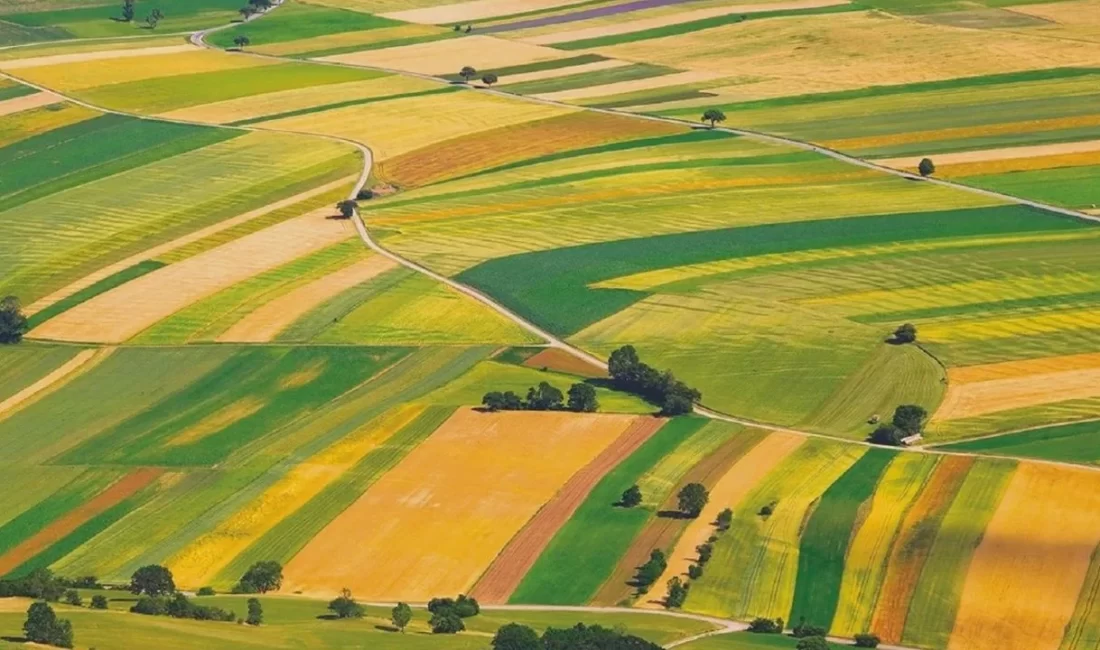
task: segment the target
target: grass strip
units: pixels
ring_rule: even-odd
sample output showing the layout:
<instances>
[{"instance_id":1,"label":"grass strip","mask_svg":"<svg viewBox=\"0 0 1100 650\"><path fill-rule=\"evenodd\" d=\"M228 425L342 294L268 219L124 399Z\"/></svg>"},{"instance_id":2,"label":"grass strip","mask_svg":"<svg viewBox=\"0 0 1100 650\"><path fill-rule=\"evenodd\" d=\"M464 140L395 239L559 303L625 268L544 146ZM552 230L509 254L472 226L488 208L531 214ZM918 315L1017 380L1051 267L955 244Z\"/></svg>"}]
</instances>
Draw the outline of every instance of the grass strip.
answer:
<instances>
[{"instance_id":1,"label":"grass strip","mask_svg":"<svg viewBox=\"0 0 1100 650\"><path fill-rule=\"evenodd\" d=\"M514 84L506 87L506 91L517 94L535 94L556 92L604 85L668 75L677 71L668 67L645 63L635 63L627 66L578 74L569 75L547 79Z\"/></svg>"},{"instance_id":2,"label":"grass strip","mask_svg":"<svg viewBox=\"0 0 1100 650\"><path fill-rule=\"evenodd\" d=\"M309 59L327 57L359 52L393 48L432 42L454 38L461 35L455 32L442 32L442 33L388 40L367 44L345 46L316 50L295 54L290 58Z\"/></svg>"},{"instance_id":3,"label":"grass strip","mask_svg":"<svg viewBox=\"0 0 1100 650\"><path fill-rule=\"evenodd\" d=\"M73 509L78 507L113 482L121 475L121 471L110 470L106 471L91 471L81 474L47 498L0 527L0 555L6 553Z\"/></svg>"},{"instance_id":4,"label":"grass strip","mask_svg":"<svg viewBox=\"0 0 1100 650\"><path fill-rule=\"evenodd\" d=\"M590 104L583 104L588 107L604 109L613 109L646 104L657 104L676 101L709 97L714 97L718 95L697 89L691 89L642 97Z\"/></svg>"},{"instance_id":5,"label":"grass strip","mask_svg":"<svg viewBox=\"0 0 1100 650\"><path fill-rule=\"evenodd\" d=\"M300 3L289 3L262 20L242 23L233 28L214 33L208 41L215 45L224 48L232 47L236 38L242 36L247 37L253 45L267 45L353 31L364 31L381 28L400 26L401 22L362 12Z\"/></svg>"},{"instance_id":6,"label":"grass strip","mask_svg":"<svg viewBox=\"0 0 1100 650\"><path fill-rule=\"evenodd\" d=\"M553 47L565 50L575 50L602 47L684 34L757 19L840 13L856 11L865 11L865 7L853 3L849 4L815 8L766 11L748 14L730 14L632 32L554 44Z\"/></svg>"},{"instance_id":7,"label":"grass strip","mask_svg":"<svg viewBox=\"0 0 1100 650\"><path fill-rule=\"evenodd\" d=\"M0 88L0 101L16 98L32 94L39 92L34 88L20 84L16 84L11 86Z\"/></svg>"},{"instance_id":8,"label":"grass strip","mask_svg":"<svg viewBox=\"0 0 1100 650\"><path fill-rule=\"evenodd\" d=\"M32 329L80 304L121 285L165 266L165 263L154 260L145 260L111 275L71 295L36 313L28 318L28 329Z\"/></svg>"},{"instance_id":9,"label":"grass strip","mask_svg":"<svg viewBox=\"0 0 1100 650\"><path fill-rule=\"evenodd\" d=\"M515 75L577 66L606 60L609 58L601 55L589 53L572 57L494 68L478 71L482 73L491 72L501 77L508 75ZM463 77L457 73L441 75L441 78L451 81L464 81Z\"/></svg>"},{"instance_id":10,"label":"grass strip","mask_svg":"<svg viewBox=\"0 0 1100 650\"><path fill-rule=\"evenodd\" d=\"M264 122L333 110L354 106L370 104L378 102L396 100L429 95L449 93L459 90L459 87L444 86L439 88L408 93L378 97L372 97L327 104L241 120L229 123L230 126L244 126Z\"/></svg>"},{"instance_id":11,"label":"grass strip","mask_svg":"<svg viewBox=\"0 0 1100 650\"><path fill-rule=\"evenodd\" d=\"M981 439L940 446L935 448L957 451L1017 456L1059 461L1094 464L1100 464L1100 447L1096 443L1100 433L1100 419L1091 421L1056 425Z\"/></svg>"}]
</instances>

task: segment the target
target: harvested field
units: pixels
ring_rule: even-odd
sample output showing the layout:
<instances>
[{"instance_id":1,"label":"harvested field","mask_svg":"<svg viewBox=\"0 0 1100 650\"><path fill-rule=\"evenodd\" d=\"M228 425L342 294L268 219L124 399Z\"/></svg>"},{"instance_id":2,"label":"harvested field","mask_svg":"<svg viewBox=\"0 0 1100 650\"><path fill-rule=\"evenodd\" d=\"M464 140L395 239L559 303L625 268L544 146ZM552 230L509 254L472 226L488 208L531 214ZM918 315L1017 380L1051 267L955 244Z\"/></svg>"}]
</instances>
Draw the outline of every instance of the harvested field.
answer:
<instances>
[{"instance_id":1,"label":"harvested field","mask_svg":"<svg viewBox=\"0 0 1100 650\"><path fill-rule=\"evenodd\" d=\"M1073 614L1095 550L1100 543L1100 475L1094 472L1024 462L1016 471L972 558L954 626L947 648L951 650L992 647L1025 648L1032 650L1058 650L1066 628ZM1030 623L1024 627L1016 624L1025 618ZM996 608L996 616L990 616L990 607Z\"/></svg>"},{"instance_id":2,"label":"harvested field","mask_svg":"<svg viewBox=\"0 0 1100 650\"><path fill-rule=\"evenodd\" d=\"M457 39L451 39L324 57L318 60L355 65L363 65L423 74L439 75L458 72L465 64L481 70L568 57L568 53L550 48L493 38L488 36L475 35Z\"/></svg>"},{"instance_id":3,"label":"harvested field","mask_svg":"<svg viewBox=\"0 0 1100 650\"><path fill-rule=\"evenodd\" d=\"M426 24L445 24L478 20L545 9L550 9L588 2L586 0L469 0L464 2L386 13L381 15L387 18L406 22Z\"/></svg>"},{"instance_id":4,"label":"harvested field","mask_svg":"<svg viewBox=\"0 0 1100 650\"><path fill-rule=\"evenodd\" d=\"M86 349L80 351L67 362L34 383L0 402L0 419L6 417L15 410L52 389L71 375L87 365L95 359L101 359L111 353L110 349Z\"/></svg>"},{"instance_id":5,"label":"harvested field","mask_svg":"<svg viewBox=\"0 0 1100 650\"><path fill-rule=\"evenodd\" d=\"M558 348L548 348L524 360L523 365L531 368L540 369L545 368L553 371L585 377L599 378L608 377L607 370Z\"/></svg>"},{"instance_id":6,"label":"harvested field","mask_svg":"<svg viewBox=\"0 0 1100 650\"><path fill-rule=\"evenodd\" d=\"M935 412L934 421L945 421L1040 405L1100 396L1100 362L1093 367L1080 369L1038 373L1026 376L962 383L950 383L942 406ZM1032 363L1030 367L1041 367L1041 363ZM1087 355L1094 359L1099 355ZM947 375L952 379L952 370Z\"/></svg>"},{"instance_id":7,"label":"harvested field","mask_svg":"<svg viewBox=\"0 0 1100 650\"><path fill-rule=\"evenodd\" d=\"M38 338L74 341L122 342L191 303L242 280L355 235L347 222L330 220L332 208L325 209L271 227L176 264L162 268L81 304L36 328L32 334Z\"/></svg>"},{"instance_id":8,"label":"harvested field","mask_svg":"<svg viewBox=\"0 0 1100 650\"><path fill-rule=\"evenodd\" d=\"M10 71L38 67L82 63L105 60L115 60L125 58L158 56L185 53L193 53L197 50L192 44L179 45L80 52L18 59L0 62L0 70ZM147 65L155 65L155 62L147 62Z\"/></svg>"},{"instance_id":9,"label":"harvested field","mask_svg":"<svg viewBox=\"0 0 1100 650\"><path fill-rule=\"evenodd\" d=\"M340 293L396 267L398 263L381 256L372 256L366 260L356 263L282 295L249 314L216 339L220 342L265 342L274 340L276 336L300 317Z\"/></svg>"},{"instance_id":10,"label":"harvested field","mask_svg":"<svg viewBox=\"0 0 1100 650\"><path fill-rule=\"evenodd\" d=\"M788 456L806 442L806 438L793 434L775 432L770 434L745 454L716 481L710 492L710 499L700 516L691 521L668 557L667 569L655 583L659 589L673 577L687 578L687 568L697 560L696 546L705 542L714 532L713 523L721 511L728 507L736 509L744 498L756 485ZM645 600L640 606L647 608L657 608L664 599L664 592L654 593L657 598Z\"/></svg>"},{"instance_id":11,"label":"harvested field","mask_svg":"<svg viewBox=\"0 0 1100 650\"><path fill-rule=\"evenodd\" d=\"M628 416L551 413L516 413L484 414L465 409L457 413L314 538L287 564L285 588L311 594L332 594L347 586L360 598L423 601L440 594L465 592L527 521L579 470L637 421ZM533 440L538 440L540 454L529 454ZM346 548L349 537L359 540L353 549Z\"/></svg>"},{"instance_id":12,"label":"harvested field","mask_svg":"<svg viewBox=\"0 0 1100 650\"><path fill-rule=\"evenodd\" d=\"M1025 146L936 154L933 159L938 168L969 163L996 161L1095 152L1100 151L1100 139L1052 144ZM922 157L903 157L901 158L875 159L875 163L902 169L916 169Z\"/></svg>"},{"instance_id":13,"label":"harvested field","mask_svg":"<svg viewBox=\"0 0 1100 650\"><path fill-rule=\"evenodd\" d=\"M364 49L374 49L410 39L430 40L434 38L443 38L455 35L447 29L429 25L407 24L391 27L380 27L357 31L335 33L283 42L261 45L253 49L263 54L301 58L313 58Z\"/></svg>"},{"instance_id":14,"label":"harvested field","mask_svg":"<svg viewBox=\"0 0 1100 650\"><path fill-rule=\"evenodd\" d=\"M506 602L561 527L565 524L584 501L592 489L608 472L636 450L665 424L665 420L654 418L637 420L616 440L587 465L571 477L508 544L500 553L478 581L471 593L481 601L494 604Z\"/></svg>"},{"instance_id":15,"label":"harvested field","mask_svg":"<svg viewBox=\"0 0 1100 650\"><path fill-rule=\"evenodd\" d=\"M973 458L948 456L939 461L920 494L904 517L886 563L882 586L875 604L871 627L887 643L900 643L907 618L909 605L933 541L942 521L974 462Z\"/></svg>"},{"instance_id":16,"label":"harvested field","mask_svg":"<svg viewBox=\"0 0 1100 650\"><path fill-rule=\"evenodd\" d=\"M541 80L554 79L565 76L620 68L632 65L632 62L612 59L605 59L583 64L564 67L557 67L548 69L516 74L500 74L499 86L503 86Z\"/></svg>"},{"instance_id":17,"label":"harvested field","mask_svg":"<svg viewBox=\"0 0 1100 650\"><path fill-rule=\"evenodd\" d=\"M102 512L126 499L151 483L164 472L160 468L144 468L135 470L119 480L93 498L50 523L35 534L0 556L0 576L4 576L54 543L74 531L83 524Z\"/></svg>"},{"instance_id":18,"label":"harvested field","mask_svg":"<svg viewBox=\"0 0 1100 650\"><path fill-rule=\"evenodd\" d=\"M996 363L951 368L948 372L950 384L963 384L978 383L999 380L1031 377L1031 376L1092 369L1100 367L1100 353L1085 353L1071 355L1053 356Z\"/></svg>"},{"instance_id":19,"label":"harvested field","mask_svg":"<svg viewBox=\"0 0 1100 650\"><path fill-rule=\"evenodd\" d=\"M688 71L677 73L594 86L590 86L534 95L540 98L555 101L568 101L592 98L676 85L694 83L712 80L720 76L713 73L704 71Z\"/></svg>"},{"instance_id":20,"label":"harvested field","mask_svg":"<svg viewBox=\"0 0 1100 650\"><path fill-rule=\"evenodd\" d=\"M64 101L61 97L49 92L39 92L31 94L0 101L0 116L4 116L58 103Z\"/></svg>"}]
</instances>

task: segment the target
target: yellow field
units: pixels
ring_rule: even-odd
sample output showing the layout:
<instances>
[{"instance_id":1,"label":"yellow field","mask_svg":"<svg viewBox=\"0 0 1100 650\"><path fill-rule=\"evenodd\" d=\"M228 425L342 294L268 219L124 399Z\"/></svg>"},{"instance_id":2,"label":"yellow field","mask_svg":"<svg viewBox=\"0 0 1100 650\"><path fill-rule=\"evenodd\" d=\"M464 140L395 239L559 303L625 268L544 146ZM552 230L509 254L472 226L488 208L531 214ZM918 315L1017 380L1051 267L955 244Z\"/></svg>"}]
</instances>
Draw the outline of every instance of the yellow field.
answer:
<instances>
[{"instance_id":1,"label":"yellow field","mask_svg":"<svg viewBox=\"0 0 1100 650\"><path fill-rule=\"evenodd\" d=\"M1007 650L1057 650L1073 613L1095 549L1100 542L1100 473L1026 462L1020 464L970 563L960 605L947 650L967 650L973 648L1003 648Z\"/></svg>"},{"instance_id":2,"label":"yellow field","mask_svg":"<svg viewBox=\"0 0 1100 650\"><path fill-rule=\"evenodd\" d=\"M751 69L752 75L786 82L788 95L808 92L806 82L827 80L830 87L836 90L876 85L897 84L1054 67L1095 65L1100 58L1100 44L1022 35L992 30L966 30L966 38L960 38L958 28L923 23L878 12L853 12L827 16L788 17L758 20L679 35L600 48L596 51L613 57L654 62L684 69L705 70L723 74L743 74ZM798 43L800 47L792 49L789 43Z\"/></svg>"},{"instance_id":3,"label":"yellow field","mask_svg":"<svg viewBox=\"0 0 1100 650\"><path fill-rule=\"evenodd\" d=\"M208 584L214 576L238 554L289 515L305 504L365 456L417 417L425 407L412 404L406 404L372 421L367 425L297 465L262 494L213 530L195 540L169 560L168 564L178 585L188 588L195 588Z\"/></svg>"},{"instance_id":4,"label":"yellow field","mask_svg":"<svg viewBox=\"0 0 1100 650\"><path fill-rule=\"evenodd\" d=\"M1035 336L1046 333L1086 329L1100 329L1100 309L1080 309L1053 313L1045 313L997 318L962 320L949 323L929 323L921 327L921 336L925 341L950 342L997 339L1019 336Z\"/></svg>"},{"instance_id":5,"label":"yellow field","mask_svg":"<svg viewBox=\"0 0 1100 650\"><path fill-rule=\"evenodd\" d=\"M437 88L438 84L419 79L394 75L376 79L310 87L257 95L181 109L162 114L162 117L221 124L341 102L423 91Z\"/></svg>"},{"instance_id":6,"label":"yellow field","mask_svg":"<svg viewBox=\"0 0 1100 650\"><path fill-rule=\"evenodd\" d=\"M562 68L551 69L532 72L508 75L501 75L498 85L505 86L509 84L548 79L565 76L611 69L632 65L631 62L612 59L607 59L601 61Z\"/></svg>"},{"instance_id":7,"label":"yellow field","mask_svg":"<svg viewBox=\"0 0 1100 650\"><path fill-rule=\"evenodd\" d=\"M718 77L714 73L698 71L687 71L683 72L641 79L540 94L535 96L545 99L560 101L574 100L613 95L657 88L707 81Z\"/></svg>"},{"instance_id":8,"label":"yellow field","mask_svg":"<svg viewBox=\"0 0 1100 650\"><path fill-rule=\"evenodd\" d=\"M710 492L709 501L699 516L690 523L669 555L666 570L654 584L658 585L658 591L654 593L655 598L641 599L637 605L643 608L661 608L659 601L666 595L661 591L671 578L676 576L685 577L689 566L695 563L697 557L696 546L705 542L714 532L713 522L722 510L735 507L771 470L806 441L806 437L775 431L751 449L731 467L718 481Z\"/></svg>"},{"instance_id":9,"label":"yellow field","mask_svg":"<svg viewBox=\"0 0 1100 650\"><path fill-rule=\"evenodd\" d=\"M835 149L857 149L881 147L919 142L957 139L1006 134L1029 133L1086 127L1100 125L1100 115L1085 115L1080 116L1001 123L972 127L958 127L921 131L908 131L899 133L823 141L828 146Z\"/></svg>"},{"instance_id":10,"label":"yellow field","mask_svg":"<svg viewBox=\"0 0 1100 650\"><path fill-rule=\"evenodd\" d=\"M573 110L486 95L470 91L450 93L442 96L427 96L387 101L265 122L264 127L339 136L366 144L372 149L376 162L451 138L529 121L566 114ZM424 116L420 121L409 116Z\"/></svg>"},{"instance_id":11,"label":"yellow field","mask_svg":"<svg viewBox=\"0 0 1100 650\"><path fill-rule=\"evenodd\" d=\"M468 65L478 69L516 65L567 57L568 53L550 48L499 39L488 36L468 36L461 38L444 40L324 57L318 60L384 68L424 74L457 74L462 67Z\"/></svg>"},{"instance_id":12,"label":"yellow field","mask_svg":"<svg viewBox=\"0 0 1100 650\"><path fill-rule=\"evenodd\" d=\"M102 113L73 104L65 103L55 109L42 109L23 111L7 115L0 122L0 147L5 146L14 142L85 120L97 117Z\"/></svg>"},{"instance_id":13,"label":"yellow field","mask_svg":"<svg viewBox=\"0 0 1100 650\"><path fill-rule=\"evenodd\" d=\"M544 9L549 9L582 3L587 0L467 0L469 1L423 8L392 12L383 15L386 17L407 22L429 24L441 24L477 20Z\"/></svg>"},{"instance_id":14,"label":"yellow field","mask_svg":"<svg viewBox=\"0 0 1100 650\"><path fill-rule=\"evenodd\" d=\"M166 266L89 300L33 329L33 337L55 340L121 343L166 317L200 299L241 281L356 235L348 222L328 219L332 212L330 207L283 222L175 264Z\"/></svg>"},{"instance_id":15,"label":"yellow field","mask_svg":"<svg viewBox=\"0 0 1100 650\"><path fill-rule=\"evenodd\" d=\"M0 61L85 52L94 52L108 50L137 49L178 45L181 38L177 35L168 35L148 38L123 38L104 40L89 40L54 42L46 42L31 46L14 47L0 50Z\"/></svg>"},{"instance_id":16,"label":"yellow field","mask_svg":"<svg viewBox=\"0 0 1100 650\"><path fill-rule=\"evenodd\" d=\"M68 64L86 63L96 61L115 60L136 57L150 57L195 52L195 47L187 44L164 46L64 53L6 61L0 64L0 69L7 71L46 66L54 66ZM149 66L157 66L158 60L144 62Z\"/></svg>"},{"instance_id":17,"label":"yellow field","mask_svg":"<svg viewBox=\"0 0 1100 650\"><path fill-rule=\"evenodd\" d=\"M848 549L837 609L829 630L835 634L850 637L870 629L877 596L884 579L891 549L903 519L935 468L938 459L933 456L914 454L900 454L893 460L880 480L865 520L859 528Z\"/></svg>"},{"instance_id":18,"label":"yellow field","mask_svg":"<svg viewBox=\"0 0 1100 650\"><path fill-rule=\"evenodd\" d=\"M50 88L63 91L73 91L114 84L171 76L272 65L279 62L255 57L235 56L213 51L194 49L195 51L159 56L153 62L147 57L136 57L42 66L17 71L17 76Z\"/></svg>"},{"instance_id":19,"label":"yellow field","mask_svg":"<svg viewBox=\"0 0 1100 650\"><path fill-rule=\"evenodd\" d=\"M439 595L466 592L517 531L575 473L628 428L635 418L621 415L583 415L555 412L520 412L489 414L461 409L309 543L286 565L284 590L327 596L347 586L360 599L397 599L422 602Z\"/></svg>"}]
</instances>

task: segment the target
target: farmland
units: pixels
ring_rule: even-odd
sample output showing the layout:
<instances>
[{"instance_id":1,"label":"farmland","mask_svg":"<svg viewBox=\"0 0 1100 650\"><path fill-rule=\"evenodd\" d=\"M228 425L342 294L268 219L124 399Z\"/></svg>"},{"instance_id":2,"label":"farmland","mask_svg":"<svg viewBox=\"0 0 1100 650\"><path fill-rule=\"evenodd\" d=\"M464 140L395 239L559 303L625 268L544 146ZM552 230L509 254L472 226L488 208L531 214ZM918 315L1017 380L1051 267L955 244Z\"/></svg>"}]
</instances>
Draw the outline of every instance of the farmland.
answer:
<instances>
[{"instance_id":1,"label":"farmland","mask_svg":"<svg viewBox=\"0 0 1100 650\"><path fill-rule=\"evenodd\" d=\"M165 0L158 24L147 0L137 0L132 23L107 1L0 0L0 291L29 318L22 342L0 346L0 469L10 485L0 496L0 580L42 569L123 586L139 566L164 564L182 589L230 591L256 561L280 562L285 578L260 627L132 616L120 597L103 613L57 604L76 629L77 647L277 647L482 648L503 623L617 625L663 644L713 629L705 620L660 616L662 608L744 622L761 616L817 626L846 639L871 631L886 643L931 650L1094 650L1100 627L1100 490L1100 263L1096 255L1100 53L1096 2L762 0L758 2L577 0L287 0L278 4ZM488 607L458 635L433 635L419 606L408 634L388 633L388 610L369 606L364 621L323 620L325 603L347 587L360 601L385 602L471 594ZM696 650L794 648L790 636L725 633L685 644ZM608 355L629 344L652 370L633 383ZM17 638L27 603L0 599L0 636ZM864 444L895 423L915 450ZM698 514L682 512L678 493L692 483L708 491ZM674 378L699 391L697 407L667 397ZM202 602L242 611L243 597L218 595ZM923 408L915 423L893 414L901 404Z\"/></svg>"}]
</instances>

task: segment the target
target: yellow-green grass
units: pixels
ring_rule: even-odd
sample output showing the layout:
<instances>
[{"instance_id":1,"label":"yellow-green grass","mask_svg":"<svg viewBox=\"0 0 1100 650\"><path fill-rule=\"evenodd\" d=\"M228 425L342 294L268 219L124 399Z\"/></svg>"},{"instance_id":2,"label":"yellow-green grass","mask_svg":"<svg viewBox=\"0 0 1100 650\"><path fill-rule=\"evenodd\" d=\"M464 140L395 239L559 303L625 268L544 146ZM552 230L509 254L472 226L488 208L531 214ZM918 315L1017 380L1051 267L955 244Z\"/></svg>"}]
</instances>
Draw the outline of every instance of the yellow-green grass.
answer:
<instances>
[{"instance_id":1,"label":"yellow-green grass","mask_svg":"<svg viewBox=\"0 0 1100 650\"><path fill-rule=\"evenodd\" d=\"M1065 426L1071 426L1075 423L1089 421L1100 417L1100 398L1068 400L1045 405L1014 409L985 415L946 421L936 421L928 427L927 437L930 441L945 442L1039 427L1053 423L1070 423ZM1042 444L1038 447L1027 445L1028 450L1025 456L1041 452ZM1087 454L1079 460L1087 460ZM1089 343L1093 340L1090 336Z\"/></svg>"},{"instance_id":2,"label":"yellow-green grass","mask_svg":"<svg viewBox=\"0 0 1100 650\"><path fill-rule=\"evenodd\" d=\"M885 578L886 564L906 513L920 493L937 464L937 457L920 454L900 454L894 458L881 479L868 509L863 512L848 547L836 611L829 628L834 634L851 637L872 629L871 624L879 591Z\"/></svg>"},{"instance_id":3,"label":"yellow-green grass","mask_svg":"<svg viewBox=\"0 0 1100 650\"><path fill-rule=\"evenodd\" d=\"M313 339L322 343L350 343L380 345L410 344L431 345L526 344L540 342L535 336L486 306L434 280L409 270L398 269L389 273L405 276L381 293L364 301Z\"/></svg>"},{"instance_id":4,"label":"yellow-green grass","mask_svg":"<svg viewBox=\"0 0 1100 650\"><path fill-rule=\"evenodd\" d=\"M800 640L790 636L774 634L757 634L746 632L738 632L699 639L681 646L686 650L794 650ZM842 644L829 642L826 646L831 650L849 647Z\"/></svg>"},{"instance_id":5,"label":"yellow-green grass","mask_svg":"<svg viewBox=\"0 0 1100 650\"><path fill-rule=\"evenodd\" d=\"M359 168L358 155L346 145L281 134L250 133L197 150L177 155L4 210L0 262L9 270L0 282L2 293L17 293L28 303L66 285L92 271L192 231L354 173ZM172 201L165 201L165 188L171 188ZM60 221L55 215L67 215Z\"/></svg>"},{"instance_id":6,"label":"yellow-green grass","mask_svg":"<svg viewBox=\"0 0 1100 650\"><path fill-rule=\"evenodd\" d=\"M49 466L37 466L20 464L9 461L0 467L9 488L0 495L0 527L46 500L86 470L81 467Z\"/></svg>"},{"instance_id":7,"label":"yellow-green grass","mask_svg":"<svg viewBox=\"0 0 1100 650\"><path fill-rule=\"evenodd\" d=\"M962 591L973 552L981 540L982 534L1003 494L1016 467L1015 461L979 460L974 464L955 497L941 524L929 551L911 601L902 639L904 643L928 647L946 647L962 595Z\"/></svg>"},{"instance_id":8,"label":"yellow-green grass","mask_svg":"<svg viewBox=\"0 0 1100 650\"><path fill-rule=\"evenodd\" d=\"M151 35L145 38L123 38L86 41L73 40L61 42L38 44L0 50L0 61L79 53L136 49L141 49L149 47L160 47L180 45L183 41L182 37L178 35Z\"/></svg>"},{"instance_id":9,"label":"yellow-green grass","mask_svg":"<svg viewBox=\"0 0 1100 650\"><path fill-rule=\"evenodd\" d=\"M244 317L283 294L368 257L370 253L357 238L334 245L229 287L191 305L150 327L131 341L136 344L177 344L198 341L212 341Z\"/></svg>"},{"instance_id":10,"label":"yellow-green grass","mask_svg":"<svg viewBox=\"0 0 1100 650\"><path fill-rule=\"evenodd\" d=\"M55 104L7 115L0 118L0 146L6 146L48 131L100 116L99 112L66 102L66 103Z\"/></svg>"},{"instance_id":11,"label":"yellow-green grass","mask_svg":"<svg viewBox=\"0 0 1100 650\"><path fill-rule=\"evenodd\" d=\"M757 485L735 509L732 527L720 536L704 576L693 583L685 608L694 612L745 619L761 616L790 618L798 569L799 539L806 517L815 501L850 467L865 453L865 449L856 446L814 439L803 444ZM771 504L774 512L768 516L760 515L760 509Z\"/></svg>"},{"instance_id":12,"label":"yellow-green grass","mask_svg":"<svg viewBox=\"0 0 1100 650\"><path fill-rule=\"evenodd\" d=\"M284 649L306 647L331 650L353 647L367 647L382 650L482 650L499 627L514 622L530 626L540 633L548 627L569 628L579 623L624 629L628 633L662 644L709 631L714 627L709 623L662 615L586 612L488 611L465 621L468 631L457 635L432 635L428 623L431 614L422 607L415 607L412 621L405 634L390 631L389 607L368 607L363 619L333 620L328 619L327 602L292 596L271 595L259 596L265 617L263 625L254 627L228 623L145 616L127 612L134 602L131 596L113 591L80 590L85 603L95 595L105 595L109 600L109 611L97 611L60 604L54 605L59 617L72 620L78 648L95 647L105 650L129 650L153 647L169 650L190 650L197 647L224 650L241 648ZM7 638L21 638L25 611L32 601L22 599L12 602L12 611L0 611L0 634ZM243 617L247 612L247 596L218 595L196 599L197 604L221 607ZM11 648L25 647L13 642Z\"/></svg>"},{"instance_id":13,"label":"yellow-green grass","mask_svg":"<svg viewBox=\"0 0 1100 650\"><path fill-rule=\"evenodd\" d=\"M740 426L721 421L711 421L693 431L670 453L639 478L637 484L642 494L642 506L655 509L661 506L673 488L689 470L721 447L741 431Z\"/></svg>"},{"instance_id":14,"label":"yellow-green grass","mask_svg":"<svg viewBox=\"0 0 1100 650\"><path fill-rule=\"evenodd\" d=\"M278 56L304 57L323 56L379 46L383 44L394 43L413 39L450 36L449 30L432 25L402 24L396 26L330 34L284 42L258 45L251 48L260 53Z\"/></svg>"},{"instance_id":15,"label":"yellow-green grass","mask_svg":"<svg viewBox=\"0 0 1100 650\"><path fill-rule=\"evenodd\" d=\"M248 22L212 34L208 41L214 45L225 48L234 46L236 39L242 36L258 46L310 38L337 33L393 27L401 24L396 21L360 12L337 9L304 3L292 2L258 22Z\"/></svg>"},{"instance_id":16,"label":"yellow-green grass","mask_svg":"<svg viewBox=\"0 0 1100 650\"><path fill-rule=\"evenodd\" d=\"M427 403L460 406L479 406L484 395L491 391L512 391L521 397L525 397L527 390L545 381L567 394L570 385L582 381L576 377L551 371L544 371L496 361L485 361L474 366L470 371L422 399ZM639 413L650 413L656 411L655 407L632 395L597 386L596 391L601 412Z\"/></svg>"},{"instance_id":17,"label":"yellow-green grass","mask_svg":"<svg viewBox=\"0 0 1100 650\"><path fill-rule=\"evenodd\" d=\"M943 446L947 450L1035 458L1050 460L1091 464L1100 464L1100 449L1096 444L1097 437L1100 433L1100 420L1087 420L1082 422L1042 427Z\"/></svg>"},{"instance_id":18,"label":"yellow-green grass","mask_svg":"<svg viewBox=\"0 0 1100 650\"><path fill-rule=\"evenodd\" d=\"M23 346L5 346L0 349L0 403L41 379L74 357L81 349L73 347L27 345ZM0 410L0 417L5 417L5 413Z\"/></svg>"},{"instance_id":19,"label":"yellow-green grass","mask_svg":"<svg viewBox=\"0 0 1100 650\"><path fill-rule=\"evenodd\" d=\"M1093 555L1088 573L1081 591L1075 611L1068 625L1059 650L1085 650L1100 644L1100 546Z\"/></svg>"},{"instance_id":20,"label":"yellow-green grass","mask_svg":"<svg viewBox=\"0 0 1100 650\"><path fill-rule=\"evenodd\" d=\"M157 29L163 32L178 32L195 30L220 25L236 17L236 3L231 0L165 0L158 2L139 0L135 6L136 20L129 22L117 20L121 13L120 8L114 4L97 2L87 3L61 3L50 5L23 6L21 12L7 15L4 19L49 32L59 31L62 38L100 38L120 36L140 37L151 33L144 18L154 8L161 8L166 16L157 23Z\"/></svg>"}]
</instances>

